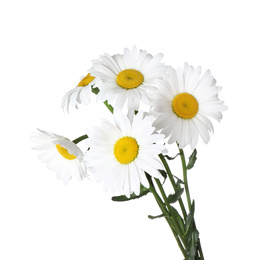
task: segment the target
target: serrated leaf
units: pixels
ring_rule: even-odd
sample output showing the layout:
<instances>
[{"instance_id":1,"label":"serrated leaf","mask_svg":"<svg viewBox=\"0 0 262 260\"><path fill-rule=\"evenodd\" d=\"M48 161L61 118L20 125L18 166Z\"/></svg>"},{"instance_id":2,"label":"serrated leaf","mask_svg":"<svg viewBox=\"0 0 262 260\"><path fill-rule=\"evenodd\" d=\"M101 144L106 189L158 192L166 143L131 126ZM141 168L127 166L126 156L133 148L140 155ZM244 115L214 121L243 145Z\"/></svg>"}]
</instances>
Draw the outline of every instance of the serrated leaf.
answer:
<instances>
[{"instance_id":1,"label":"serrated leaf","mask_svg":"<svg viewBox=\"0 0 262 260\"><path fill-rule=\"evenodd\" d=\"M185 235L187 235L189 231L192 226L193 221L194 217L195 206L195 202L193 200L190 211L186 218L186 222Z\"/></svg>"},{"instance_id":2,"label":"serrated leaf","mask_svg":"<svg viewBox=\"0 0 262 260\"><path fill-rule=\"evenodd\" d=\"M179 200L182 194L183 194L184 188L182 188L178 189L175 193L176 194L170 194L167 199L169 203L174 203Z\"/></svg>"},{"instance_id":3,"label":"serrated leaf","mask_svg":"<svg viewBox=\"0 0 262 260\"><path fill-rule=\"evenodd\" d=\"M188 169L186 170L191 170L189 169L193 168L194 165L197 159L196 154L197 156L197 151L195 148L194 150L190 156L189 159L189 161L186 168Z\"/></svg>"},{"instance_id":4,"label":"serrated leaf","mask_svg":"<svg viewBox=\"0 0 262 260\"><path fill-rule=\"evenodd\" d=\"M190 260L195 260L196 258L197 248L197 244L199 236L199 232L196 230L195 229L189 237L188 236L187 245L187 259Z\"/></svg>"},{"instance_id":5,"label":"serrated leaf","mask_svg":"<svg viewBox=\"0 0 262 260\"><path fill-rule=\"evenodd\" d=\"M146 195L150 192L150 189L146 188L142 185L140 185L140 193L141 194L137 195L134 193L131 194L130 197L124 196L126 195L116 196L112 197L112 200L118 202L123 202L131 200L137 199Z\"/></svg>"}]
</instances>

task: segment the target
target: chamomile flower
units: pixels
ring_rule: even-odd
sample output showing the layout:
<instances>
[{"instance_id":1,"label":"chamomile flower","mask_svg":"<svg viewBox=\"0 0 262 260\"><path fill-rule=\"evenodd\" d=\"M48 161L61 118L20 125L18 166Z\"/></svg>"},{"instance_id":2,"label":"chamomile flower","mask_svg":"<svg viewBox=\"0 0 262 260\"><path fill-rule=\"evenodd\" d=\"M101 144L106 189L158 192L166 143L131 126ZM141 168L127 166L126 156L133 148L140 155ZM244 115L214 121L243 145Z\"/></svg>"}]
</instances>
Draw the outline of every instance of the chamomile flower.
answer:
<instances>
[{"instance_id":1,"label":"chamomile flower","mask_svg":"<svg viewBox=\"0 0 262 260\"><path fill-rule=\"evenodd\" d=\"M84 154L77 146L77 145L66 138L62 136L52 133L38 129L40 131L31 136L33 143L34 141L37 145L32 148L39 151L40 151L38 157L42 162L46 163L48 169L56 172L56 176L58 179L62 179L65 184L69 182L73 174L75 175L78 180L82 180L85 177L87 177L86 168L85 164L83 162L83 158Z\"/></svg>"},{"instance_id":2,"label":"chamomile flower","mask_svg":"<svg viewBox=\"0 0 262 260\"><path fill-rule=\"evenodd\" d=\"M76 87L66 93L62 100L62 106L63 110L69 112L69 109L70 105L74 108L78 108L77 104L82 104L87 105L90 103L91 99L92 89L91 87L95 85L99 87L100 80L94 77L89 73L84 77L83 77Z\"/></svg>"},{"instance_id":3,"label":"chamomile flower","mask_svg":"<svg viewBox=\"0 0 262 260\"><path fill-rule=\"evenodd\" d=\"M135 115L133 111L127 116L122 115L118 109L114 109L114 118L115 124L105 120L102 123L101 127L96 127L87 131L88 138L85 143L91 148L86 154L86 160L88 168L93 172L95 180L99 182L104 180L104 187L105 191L111 189L114 194L117 190L129 197L133 192L138 195L140 192L140 183L145 187L149 187L145 172L154 177L162 180L162 176L158 170L163 168L158 156L164 149L164 145L156 143L163 139L164 135L156 133L154 127L152 127L153 120L153 116L145 116L141 111Z\"/></svg>"},{"instance_id":4,"label":"chamomile flower","mask_svg":"<svg viewBox=\"0 0 262 260\"><path fill-rule=\"evenodd\" d=\"M199 139L199 135L203 139L204 143L208 143L210 139L210 132L213 132L213 126L209 118L213 118L219 121L223 117L221 112L227 109L223 101L219 100L218 95L222 88L217 86L216 87L216 82L208 69L201 77L201 66L195 69L191 66L185 63L183 72L181 69L174 70L170 67L167 74L162 78L164 79L158 81L159 89L156 93L155 99L152 103L152 113L157 117L153 125L164 134L168 137L168 143L178 142L180 148L184 148L186 145L190 145L193 150L195 148Z\"/></svg>"},{"instance_id":5,"label":"chamomile flower","mask_svg":"<svg viewBox=\"0 0 262 260\"><path fill-rule=\"evenodd\" d=\"M153 56L145 51L141 50L138 52L135 46L131 51L126 48L123 55L118 54L112 56L105 54L98 60L93 61L93 66L90 73L104 82L100 87L100 91L97 98L104 102L107 100L111 105L115 105L121 108L127 103L129 111L132 107L137 110L141 103L146 104L150 104L152 92L154 89L156 79L161 77L166 70L166 67L160 62L163 56L161 53L153 57Z\"/></svg>"}]
</instances>

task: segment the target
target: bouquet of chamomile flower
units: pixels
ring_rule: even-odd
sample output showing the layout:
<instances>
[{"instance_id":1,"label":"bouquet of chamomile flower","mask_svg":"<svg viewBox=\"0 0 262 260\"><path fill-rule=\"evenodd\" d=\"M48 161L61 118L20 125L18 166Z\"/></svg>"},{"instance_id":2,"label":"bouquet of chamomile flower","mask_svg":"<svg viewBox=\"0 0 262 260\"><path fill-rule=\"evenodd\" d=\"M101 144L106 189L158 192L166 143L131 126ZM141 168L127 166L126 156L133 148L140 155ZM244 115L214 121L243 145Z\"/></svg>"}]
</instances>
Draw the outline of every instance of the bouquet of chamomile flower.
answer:
<instances>
[{"instance_id":1,"label":"bouquet of chamomile flower","mask_svg":"<svg viewBox=\"0 0 262 260\"><path fill-rule=\"evenodd\" d=\"M111 56L107 54L101 55L99 59L93 61L92 66L76 87L66 93L62 101L62 108L67 112L71 109L78 108L78 104L89 105L94 94L98 102L104 103L105 109L109 109L112 114L112 121L102 120L100 125L84 131L83 135L72 141L65 137L48 131L40 130L31 137L36 144L34 149L39 151L39 159L45 163L48 169L55 171L57 178L62 180L66 185L74 175L78 180L89 179L90 175L98 182L103 181L105 191L117 192L122 195L113 197L113 201L126 201L139 198L151 192L161 210L158 216L149 216L150 219L161 218L165 219L170 228L185 259L189 260L204 259L198 231L194 218L195 204L190 195L187 177L187 171L193 167L197 157L196 147L200 137L204 143L208 143L213 127L210 118L220 121L223 111L228 109L218 97L221 87L216 86L216 82L209 70L202 74L201 67L194 68L185 62L183 69L175 69L162 63L163 54L154 56L133 46L132 50L124 49L124 53ZM183 178L179 178L172 173L169 162L180 157L183 171ZM178 153L175 157L168 156L168 148L175 145ZM186 161L183 148L189 145L193 152ZM165 184L167 180L172 188L172 192L168 194L165 189ZM82 151L78 146L78 142L85 142L86 150ZM186 203L181 197L185 193Z\"/></svg>"}]
</instances>

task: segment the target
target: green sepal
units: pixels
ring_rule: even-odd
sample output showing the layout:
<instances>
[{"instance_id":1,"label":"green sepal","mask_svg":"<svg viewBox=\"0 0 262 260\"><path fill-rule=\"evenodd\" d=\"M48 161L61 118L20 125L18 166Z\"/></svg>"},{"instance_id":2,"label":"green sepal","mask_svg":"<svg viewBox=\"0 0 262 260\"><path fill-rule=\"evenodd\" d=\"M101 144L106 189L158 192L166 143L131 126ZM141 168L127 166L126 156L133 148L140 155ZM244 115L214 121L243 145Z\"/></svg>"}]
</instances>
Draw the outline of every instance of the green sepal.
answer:
<instances>
[{"instance_id":1,"label":"green sepal","mask_svg":"<svg viewBox=\"0 0 262 260\"><path fill-rule=\"evenodd\" d=\"M137 199L146 195L150 192L150 189L146 188L142 185L140 185L140 193L141 194L137 195L134 193L131 194L130 197L124 196L126 195L116 196L112 197L112 200L118 202L122 202L131 200L136 199Z\"/></svg>"},{"instance_id":2,"label":"green sepal","mask_svg":"<svg viewBox=\"0 0 262 260\"><path fill-rule=\"evenodd\" d=\"M194 200L193 200L190 210L190 211L186 218L186 222L185 235L187 235L192 226L194 218L195 204Z\"/></svg>"},{"instance_id":3,"label":"green sepal","mask_svg":"<svg viewBox=\"0 0 262 260\"><path fill-rule=\"evenodd\" d=\"M191 170L189 169L193 168L194 165L197 159L196 154L197 156L197 151L195 148L194 150L190 156L189 159L189 161L186 168L188 169L186 170Z\"/></svg>"},{"instance_id":4,"label":"green sepal","mask_svg":"<svg viewBox=\"0 0 262 260\"><path fill-rule=\"evenodd\" d=\"M176 194L170 194L167 199L169 203L174 203L179 200L182 194L183 194L184 188L180 188L180 185L179 188L175 193Z\"/></svg>"},{"instance_id":5,"label":"green sepal","mask_svg":"<svg viewBox=\"0 0 262 260\"><path fill-rule=\"evenodd\" d=\"M163 214L159 214L161 215L154 216L148 215L148 218L153 220L154 219L165 217L169 217L169 215Z\"/></svg>"},{"instance_id":6,"label":"green sepal","mask_svg":"<svg viewBox=\"0 0 262 260\"><path fill-rule=\"evenodd\" d=\"M190 235L188 238L187 243L187 260L193 260L200 259L197 257L196 259L197 249L197 245L199 237L199 232L196 230L194 230Z\"/></svg>"}]
</instances>

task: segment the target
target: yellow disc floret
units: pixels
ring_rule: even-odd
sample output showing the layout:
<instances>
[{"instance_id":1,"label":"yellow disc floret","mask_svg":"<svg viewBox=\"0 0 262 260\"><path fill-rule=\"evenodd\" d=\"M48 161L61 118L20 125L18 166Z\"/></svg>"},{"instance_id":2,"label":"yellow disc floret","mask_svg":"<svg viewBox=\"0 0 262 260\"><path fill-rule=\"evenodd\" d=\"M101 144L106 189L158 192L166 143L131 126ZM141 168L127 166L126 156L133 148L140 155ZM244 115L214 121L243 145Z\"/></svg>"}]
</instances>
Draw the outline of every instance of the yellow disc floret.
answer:
<instances>
[{"instance_id":1,"label":"yellow disc floret","mask_svg":"<svg viewBox=\"0 0 262 260\"><path fill-rule=\"evenodd\" d=\"M194 117L197 114L198 110L198 103L194 96L190 94L186 93L182 93L175 96L175 98L173 100L172 105L174 113L179 117L183 118L184 119L190 119Z\"/></svg>"},{"instance_id":2,"label":"yellow disc floret","mask_svg":"<svg viewBox=\"0 0 262 260\"><path fill-rule=\"evenodd\" d=\"M123 164L127 164L132 162L133 161L134 161L138 154L139 146L134 138L126 136L121 138L115 143L114 148L114 153L115 157L119 163Z\"/></svg>"},{"instance_id":3,"label":"yellow disc floret","mask_svg":"<svg viewBox=\"0 0 262 260\"><path fill-rule=\"evenodd\" d=\"M88 74L79 82L78 87L82 87L86 86L90 83L96 78L92 76L91 75L90 73Z\"/></svg>"},{"instance_id":4,"label":"yellow disc floret","mask_svg":"<svg viewBox=\"0 0 262 260\"><path fill-rule=\"evenodd\" d=\"M125 89L130 89L135 88L139 86L143 83L144 79L143 74L140 72L136 70L132 69L127 69L120 72L117 77L117 84L121 87Z\"/></svg>"},{"instance_id":5,"label":"yellow disc floret","mask_svg":"<svg viewBox=\"0 0 262 260\"><path fill-rule=\"evenodd\" d=\"M65 159L72 160L77 158L75 155L71 154L69 154L68 150L60 145L58 144L56 144L56 148L58 151Z\"/></svg>"}]
</instances>

